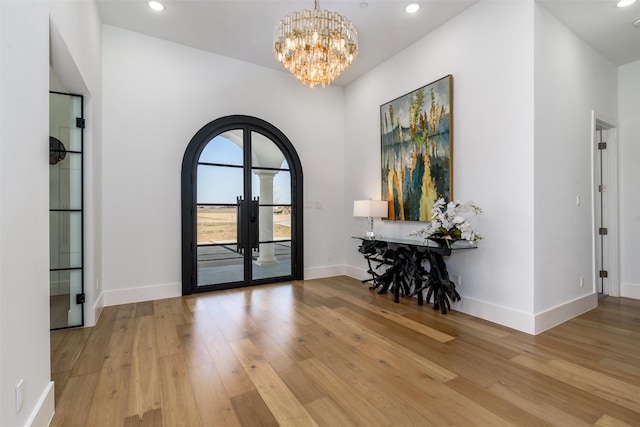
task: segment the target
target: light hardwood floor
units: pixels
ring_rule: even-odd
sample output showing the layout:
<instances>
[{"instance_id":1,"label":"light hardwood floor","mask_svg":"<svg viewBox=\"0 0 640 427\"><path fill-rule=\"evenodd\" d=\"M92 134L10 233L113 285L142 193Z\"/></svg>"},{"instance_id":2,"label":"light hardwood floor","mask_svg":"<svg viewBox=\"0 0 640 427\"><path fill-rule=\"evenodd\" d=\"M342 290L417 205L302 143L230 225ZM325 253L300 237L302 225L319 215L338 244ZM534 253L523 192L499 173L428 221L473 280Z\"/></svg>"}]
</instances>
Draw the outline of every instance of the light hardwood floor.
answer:
<instances>
[{"instance_id":1,"label":"light hardwood floor","mask_svg":"<svg viewBox=\"0 0 640 427\"><path fill-rule=\"evenodd\" d=\"M56 390L56 411L52 426L328 426L494 426L511 425L534 426L640 426L640 301L611 297L601 300L599 308L535 337L453 311L445 316L408 298L395 305L390 295L376 295L355 279L338 277L233 290L105 308L96 327L51 332L52 372Z\"/></svg>"}]
</instances>

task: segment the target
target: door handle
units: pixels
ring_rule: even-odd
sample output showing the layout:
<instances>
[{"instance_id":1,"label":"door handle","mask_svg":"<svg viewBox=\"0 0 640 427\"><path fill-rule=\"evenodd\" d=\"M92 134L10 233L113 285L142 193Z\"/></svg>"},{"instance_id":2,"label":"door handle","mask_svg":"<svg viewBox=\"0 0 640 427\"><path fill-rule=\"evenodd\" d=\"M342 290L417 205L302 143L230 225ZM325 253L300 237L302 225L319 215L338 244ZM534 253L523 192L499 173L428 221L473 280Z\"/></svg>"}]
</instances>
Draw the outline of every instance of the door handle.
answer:
<instances>
[{"instance_id":1,"label":"door handle","mask_svg":"<svg viewBox=\"0 0 640 427\"><path fill-rule=\"evenodd\" d=\"M244 254L243 238L242 227L242 207L244 203L243 198L237 195L237 208L236 213L237 211L236 226L236 251L241 254Z\"/></svg>"},{"instance_id":2,"label":"door handle","mask_svg":"<svg viewBox=\"0 0 640 427\"><path fill-rule=\"evenodd\" d=\"M250 243L251 249L259 249L259 197L255 197L251 200L250 219Z\"/></svg>"}]
</instances>

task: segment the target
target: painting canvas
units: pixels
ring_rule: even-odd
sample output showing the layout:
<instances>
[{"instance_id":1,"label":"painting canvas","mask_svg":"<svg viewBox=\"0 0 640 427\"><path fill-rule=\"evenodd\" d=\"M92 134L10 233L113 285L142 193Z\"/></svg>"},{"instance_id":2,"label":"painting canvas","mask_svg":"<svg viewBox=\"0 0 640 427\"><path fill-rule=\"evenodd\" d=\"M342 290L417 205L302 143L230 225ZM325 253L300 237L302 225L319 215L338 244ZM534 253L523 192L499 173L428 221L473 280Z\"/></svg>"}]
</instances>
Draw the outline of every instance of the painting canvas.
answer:
<instances>
[{"instance_id":1,"label":"painting canvas","mask_svg":"<svg viewBox=\"0 0 640 427\"><path fill-rule=\"evenodd\" d=\"M382 199L389 201L389 220L406 221L429 221L434 203L441 197L448 203L452 197L452 75L445 77L382 105L380 110L381 128L381 153Z\"/></svg>"}]
</instances>

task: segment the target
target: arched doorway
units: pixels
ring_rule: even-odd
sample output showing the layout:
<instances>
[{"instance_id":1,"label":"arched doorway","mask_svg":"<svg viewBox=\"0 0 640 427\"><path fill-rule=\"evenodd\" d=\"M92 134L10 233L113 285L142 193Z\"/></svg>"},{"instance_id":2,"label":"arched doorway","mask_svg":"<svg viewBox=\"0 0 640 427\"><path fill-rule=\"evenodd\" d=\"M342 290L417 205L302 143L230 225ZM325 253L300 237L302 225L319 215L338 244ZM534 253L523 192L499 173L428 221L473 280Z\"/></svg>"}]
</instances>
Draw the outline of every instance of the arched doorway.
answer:
<instances>
[{"instance_id":1,"label":"arched doorway","mask_svg":"<svg viewBox=\"0 0 640 427\"><path fill-rule=\"evenodd\" d=\"M231 288L303 278L302 167L294 147L285 135L269 123L251 116L235 115L217 119L206 125L195 134L185 152L182 167L182 261L183 295L206 291Z\"/></svg>"}]
</instances>

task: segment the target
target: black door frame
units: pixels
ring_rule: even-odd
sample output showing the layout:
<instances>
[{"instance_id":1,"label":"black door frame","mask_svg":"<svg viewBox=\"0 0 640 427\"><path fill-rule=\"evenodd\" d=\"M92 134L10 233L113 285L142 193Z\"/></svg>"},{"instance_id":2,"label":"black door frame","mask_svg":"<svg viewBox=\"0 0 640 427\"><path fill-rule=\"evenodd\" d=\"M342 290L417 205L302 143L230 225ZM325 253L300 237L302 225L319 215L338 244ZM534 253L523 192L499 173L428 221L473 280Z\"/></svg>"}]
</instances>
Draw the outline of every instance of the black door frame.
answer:
<instances>
[{"instance_id":1,"label":"black door frame","mask_svg":"<svg viewBox=\"0 0 640 427\"><path fill-rule=\"evenodd\" d=\"M75 118L76 127L80 129L80 150L71 150L70 147L64 148L49 148L50 156L52 152L64 152L65 154L80 155L80 208L51 208L51 196L49 196L49 213L56 212L80 213L80 239L81 243L80 260L80 266L57 268L59 267L50 268L50 273L62 271L81 271L80 284L80 292L76 294L75 300L77 305L80 305L81 319L79 324L68 325L63 327L51 328L49 330L56 330L80 327L83 327L85 323L85 243L84 234L85 225L84 186L85 176L84 135L85 124L84 111L84 96L79 94L54 91L49 91L49 95L61 95L80 99L80 117ZM51 284L51 277L49 280L49 287ZM51 218L50 220L49 228L51 228ZM69 141L63 141L69 145Z\"/></svg>"},{"instance_id":2,"label":"black door frame","mask_svg":"<svg viewBox=\"0 0 640 427\"><path fill-rule=\"evenodd\" d=\"M300 160L295 149L289 140L279 129L262 119L245 115L231 115L216 119L201 128L193 137L186 148L182 164L181 180L182 244L182 295L189 295L193 293L270 283L283 280L303 280L303 173ZM245 280L241 284L236 283L197 287L197 232L196 215L197 193L197 171L200 154L207 144L216 136L227 131L242 129L245 142L252 131L259 133L270 139L281 150L287 161L291 175L291 252L292 272L291 276L253 280L245 262ZM251 181L245 179L245 194L250 194ZM251 169L251 164L245 161L244 169ZM250 233L244 232L240 234L248 239ZM250 249L247 256L251 256Z\"/></svg>"}]
</instances>

